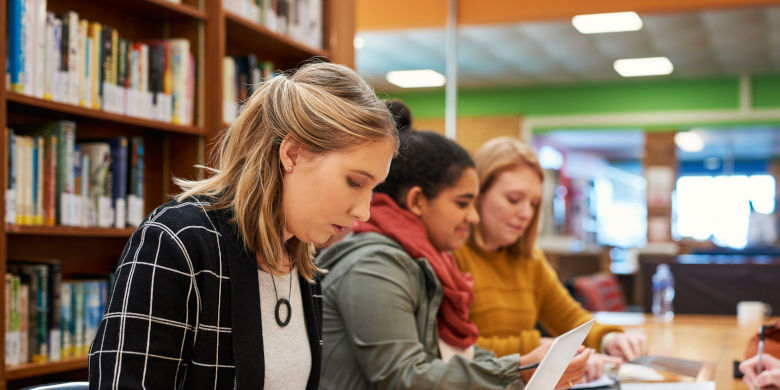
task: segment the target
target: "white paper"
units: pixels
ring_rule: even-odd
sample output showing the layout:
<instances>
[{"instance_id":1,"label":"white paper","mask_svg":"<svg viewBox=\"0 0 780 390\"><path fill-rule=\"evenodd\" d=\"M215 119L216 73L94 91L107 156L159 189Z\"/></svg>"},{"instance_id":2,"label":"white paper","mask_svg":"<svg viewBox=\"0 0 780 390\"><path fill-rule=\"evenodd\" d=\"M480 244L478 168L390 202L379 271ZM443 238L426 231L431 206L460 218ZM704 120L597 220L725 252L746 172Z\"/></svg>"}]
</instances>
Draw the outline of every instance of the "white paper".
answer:
<instances>
[{"instance_id":1,"label":"white paper","mask_svg":"<svg viewBox=\"0 0 780 390\"><path fill-rule=\"evenodd\" d=\"M710 381L708 382L669 382L647 383L621 383L621 389L624 390L715 390L715 382Z\"/></svg>"},{"instance_id":2,"label":"white paper","mask_svg":"<svg viewBox=\"0 0 780 390\"><path fill-rule=\"evenodd\" d=\"M618 377L620 381L630 380L651 381L660 381L664 379L663 375L659 373L653 368L641 365L629 363L624 363L619 367Z\"/></svg>"},{"instance_id":3,"label":"white paper","mask_svg":"<svg viewBox=\"0 0 780 390\"><path fill-rule=\"evenodd\" d=\"M614 380L606 375L602 375L601 377L589 382L581 384L576 385L571 387L572 390L581 389L588 389L613 385L615 382Z\"/></svg>"}]
</instances>

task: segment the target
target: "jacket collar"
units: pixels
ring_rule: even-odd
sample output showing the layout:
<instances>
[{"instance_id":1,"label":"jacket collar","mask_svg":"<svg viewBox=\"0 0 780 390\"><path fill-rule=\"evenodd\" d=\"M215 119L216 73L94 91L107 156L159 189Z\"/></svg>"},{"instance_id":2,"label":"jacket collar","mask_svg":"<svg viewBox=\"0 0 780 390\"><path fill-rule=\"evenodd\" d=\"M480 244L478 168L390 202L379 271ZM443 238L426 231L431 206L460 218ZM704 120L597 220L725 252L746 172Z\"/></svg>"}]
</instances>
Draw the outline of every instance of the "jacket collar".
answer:
<instances>
[{"instance_id":1,"label":"jacket collar","mask_svg":"<svg viewBox=\"0 0 780 390\"><path fill-rule=\"evenodd\" d=\"M225 244L225 254L228 260L228 275L230 276L232 337L233 351L237 389L262 389L264 381L264 362L259 290L255 255L245 247L237 227L232 221L232 210L217 210L216 216ZM316 309L313 301L314 287L303 278L299 277L300 288L305 319L311 354L311 370L306 389L317 389L319 380L321 363L320 326L321 313Z\"/></svg>"}]
</instances>

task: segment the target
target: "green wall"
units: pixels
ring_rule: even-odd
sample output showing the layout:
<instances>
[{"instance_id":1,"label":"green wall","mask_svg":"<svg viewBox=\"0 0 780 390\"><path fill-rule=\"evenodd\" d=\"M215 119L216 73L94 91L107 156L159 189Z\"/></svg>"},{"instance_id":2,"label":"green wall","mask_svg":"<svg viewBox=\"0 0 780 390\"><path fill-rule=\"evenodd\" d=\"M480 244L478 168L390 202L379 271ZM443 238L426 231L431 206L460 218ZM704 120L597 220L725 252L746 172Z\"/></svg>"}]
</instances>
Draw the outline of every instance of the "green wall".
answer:
<instances>
[{"instance_id":1,"label":"green wall","mask_svg":"<svg viewBox=\"0 0 780 390\"><path fill-rule=\"evenodd\" d=\"M546 116L594 114L619 114L667 111L735 110L739 108L739 77L718 77L714 78L682 79L627 80L611 83L529 87L460 90L458 96L458 116L492 116L505 115ZM444 116L444 90L415 92L393 92L392 97L400 98L408 104L416 118L440 118ZM780 75L751 76L752 98L753 108L780 108Z\"/></svg>"}]
</instances>

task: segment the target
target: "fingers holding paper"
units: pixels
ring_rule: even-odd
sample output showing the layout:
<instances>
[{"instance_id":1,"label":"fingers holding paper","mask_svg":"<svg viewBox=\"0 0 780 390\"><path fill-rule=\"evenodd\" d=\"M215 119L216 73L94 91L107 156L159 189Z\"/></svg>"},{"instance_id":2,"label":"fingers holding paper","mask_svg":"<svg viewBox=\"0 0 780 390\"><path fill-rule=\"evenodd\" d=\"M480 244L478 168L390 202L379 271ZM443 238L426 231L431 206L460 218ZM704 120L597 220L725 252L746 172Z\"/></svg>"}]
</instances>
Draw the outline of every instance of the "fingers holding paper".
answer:
<instances>
[{"instance_id":1,"label":"fingers holding paper","mask_svg":"<svg viewBox=\"0 0 780 390\"><path fill-rule=\"evenodd\" d=\"M582 349L571 361L567 367L566 370L561 377L556 387L556 390L566 389L579 382L585 375L587 367L587 362L593 353L592 349L586 348L588 349Z\"/></svg>"}]
</instances>

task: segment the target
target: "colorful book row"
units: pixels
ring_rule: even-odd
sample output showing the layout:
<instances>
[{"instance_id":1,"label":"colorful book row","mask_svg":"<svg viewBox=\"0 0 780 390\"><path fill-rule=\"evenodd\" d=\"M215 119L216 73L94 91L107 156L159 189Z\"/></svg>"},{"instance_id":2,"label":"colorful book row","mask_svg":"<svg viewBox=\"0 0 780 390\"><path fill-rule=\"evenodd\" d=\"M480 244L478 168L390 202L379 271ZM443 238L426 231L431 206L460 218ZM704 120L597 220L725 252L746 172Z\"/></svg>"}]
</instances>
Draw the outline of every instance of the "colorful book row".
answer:
<instances>
[{"instance_id":1,"label":"colorful book row","mask_svg":"<svg viewBox=\"0 0 780 390\"><path fill-rule=\"evenodd\" d=\"M61 278L59 260L37 262L9 261L8 271L5 275L5 316L5 363L9 366L28 362L37 363L56 361L70 357L85 356L94 337L107 304L109 285L107 279L69 280L64 282Z\"/></svg>"},{"instance_id":2,"label":"colorful book row","mask_svg":"<svg viewBox=\"0 0 780 390\"><path fill-rule=\"evenodd\" d=\"M8 148L6 195L6 223L21 225L124 227L139 225L145 215L144 194L144 142L142 137L116 137L103 140L91 140L87 142L76 142L76 124L71 121L58 121L42 126L31 126L6 129L6 137Z\"/></svg>"},{"instance_id":3,"label":"colorful book row","mask_svg":"<svg viewBox=\"0 0 780 390\"><path fill-rule=\"evenodd\" d=\"M193 124L195 62L188 39L165 39L136 42L120 37L116 28L82 19L73 10L61 15L46 11L47 0L8 0L8 58L7 77L12 91L49 100L121 114L183 125Z\"/></svg>"},{"instance_id":4,"label":"colorful book row","mask_svg":"<svg viewBox=\"0 0 780 390\"><path fill-rule=\"evenodd\" d=\"M223 0L223 7L237 15L241 15L254 22L264 26L270 30L290 37L294 40L313 48L321 49L323 45L323 0Z\"/></svg>"},{"instance_id":5,"label":"colorful book row","mask_svg":"<svg viewBox=\"0 0 780 390\"><path fill-rule=\"evenodd\" d=\"M239 113L240 107L251 95L254 91L263 81L271 78L274 74L274 66L272 62L268 61L258 62L257 57L253 54L234 57L228 56L223 59L223 121L226 123L232 123Z\"/></svg>"}]
</instances>

